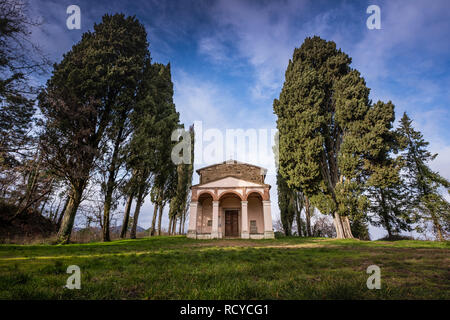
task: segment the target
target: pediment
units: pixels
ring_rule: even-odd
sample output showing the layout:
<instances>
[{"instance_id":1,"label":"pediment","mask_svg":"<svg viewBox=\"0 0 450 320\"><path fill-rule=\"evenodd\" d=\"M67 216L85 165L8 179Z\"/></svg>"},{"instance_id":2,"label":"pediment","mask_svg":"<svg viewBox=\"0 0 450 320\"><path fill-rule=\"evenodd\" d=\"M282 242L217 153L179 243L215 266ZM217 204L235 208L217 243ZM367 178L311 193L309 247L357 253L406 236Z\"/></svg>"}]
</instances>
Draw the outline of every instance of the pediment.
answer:
<instances>
[{"instance_id":1,"label":"pediment","mask_svg":"<svg viewBox=\"0 0 450 320\"><path fill-rule=\"evenodd\" d=\"M202 184L197 185L197 187L207 188L234 187L261 187L264 185L252 182L251 182L234 177L226 177L220 179L203 184Z\"/></svg>"}]
</instances>

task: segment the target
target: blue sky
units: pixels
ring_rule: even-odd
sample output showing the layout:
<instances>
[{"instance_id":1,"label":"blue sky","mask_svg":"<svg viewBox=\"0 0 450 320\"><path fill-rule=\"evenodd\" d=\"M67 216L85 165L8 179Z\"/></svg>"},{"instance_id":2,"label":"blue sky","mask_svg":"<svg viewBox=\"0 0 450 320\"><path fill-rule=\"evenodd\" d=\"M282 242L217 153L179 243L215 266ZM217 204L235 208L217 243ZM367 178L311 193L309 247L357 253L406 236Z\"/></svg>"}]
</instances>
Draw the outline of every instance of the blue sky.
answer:
<instances>
[{"instance_id":1,"label":"blue sky","mask_svg":"<svg viewBox=\"0 0 450 320\"><path fill-rule=\"evenodd\" d=\"M431 166L450 179L450 24L450 4L449 0L415 1L310 1L304 0L282 1L258 1L228 0L194 1L45 1L33 0L31 4L30 14L43 20L42 26L33 32L32 37L53 60L57 61L80 39L83 32L91 30L94 22L100 22L102 14L120 12L136 16L146 26L153 62L171 63L175 92L175 102L183 123L187 125L201 120L204 128L217 128L221 130L228 128L274 128L276 119L272 110L273 99L278 97L284 81L284 71L295 47L299 47L306 36L318 35L327 40L332 40L353 59L352 66L360 71L370 88L372 100L392 101L396 107L397 120L405 110L430 143L431 150L440 154ZM68 30L66 26L66 8L73 3L81 8L81 30ZM368 30L366 8L373 3L381 8L381 30ZM272 186L273 217L278 215L274 175L267 177ZM142 216L142 224L146 226L151 218L151 204L146 202ZM376 238L384 234L381 230L371 228L372 237Z\"/></svg>"}]
</instances>

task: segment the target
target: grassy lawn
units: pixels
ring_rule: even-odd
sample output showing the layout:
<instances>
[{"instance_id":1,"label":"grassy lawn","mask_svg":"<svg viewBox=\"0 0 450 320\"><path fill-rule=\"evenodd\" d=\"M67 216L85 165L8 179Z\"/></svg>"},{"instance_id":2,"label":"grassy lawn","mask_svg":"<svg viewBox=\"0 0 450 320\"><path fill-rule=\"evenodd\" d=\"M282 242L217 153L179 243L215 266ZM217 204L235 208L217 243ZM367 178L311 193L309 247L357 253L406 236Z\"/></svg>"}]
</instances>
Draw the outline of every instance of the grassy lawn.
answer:
<instances>
[{"instance_id":1,"label":"grassy lawn","mask_svg":"<svg viewBox=\"0 0 450 320\"><path fill-rule=\"evenodd\" d=\"M286 238L271 240L193 240L178 236L146 238L105 243L73 244L64 246L44 245L0 245L0 299L450 299L450 244L424 241L371 242L352 240ZM72 290L63 288L69 275L65 272L69 265L78 265L81 270L81 290ZM374 264L381 268L381 290L370 290L366 288L367 267Z\"/></svg>"}]
</instances>

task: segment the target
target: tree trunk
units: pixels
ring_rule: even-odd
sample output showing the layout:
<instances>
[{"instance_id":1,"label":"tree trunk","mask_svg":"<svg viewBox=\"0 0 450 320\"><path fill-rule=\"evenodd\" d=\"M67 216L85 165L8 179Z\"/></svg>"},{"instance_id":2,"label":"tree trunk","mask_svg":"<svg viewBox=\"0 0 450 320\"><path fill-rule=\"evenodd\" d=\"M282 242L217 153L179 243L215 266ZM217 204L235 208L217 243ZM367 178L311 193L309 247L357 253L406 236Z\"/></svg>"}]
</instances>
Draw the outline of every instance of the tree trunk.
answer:
<instances>
[{"instance_id":1,"label":"tree trunk","mask_svg":"<svg viewBox=\"0 0 450 320\"><path fill-rule=\"evenodd\" d=\"M170 235L172 234L173 224L173 217L170 217L169 220L168 230L168 234Z\"/></svg>"},{"instance_id":2,"label":"tree trunk","mask_svg":"<svg viewBox=\"0 0 450 320\"><path fill-rule=\"evenodd\" d=\"M440 241L445 241L444 237L443 236L442 226L438 223L436 225L435 223L435 228L436 228L439 240Z\"/></svg>"},{"instance_id":3,"label":"tree trunk","mask_svg":"<svg viewBox=\"0 0 450 320\"><path fill-rule=\"evenodd\" d=\"M112 153L111 162L108 169L108 180L106 185L105 200L104 205L103 228L103 241L107 242L110 241L110 213L112 200L112 196L115 188L115 184L116 172L118 168L119 154L120 145L122 140L123 126L121 126L118 132L114 146L113 155Z\"/></svg>"},{"instance_id":4,"label":"tree trunk","mask_svg":"<svg viewBox=\"0 0 450 320\"><path fill-rule=\"evenodd\" d=\"M383 221L386 229L388 233L388 238L391 239L392 237L392 233L388 218L386 217L384 217Z\"/></svg>"},{"instance_id":5,"label":"tree trunk","mask_svg":"<svg viewBox=\"0 0 450 320\"><path fill-rule=\"evenodd\" d=\"M351 239L355 238L353 237L349 220L350 219L346 216L342 217L341 216L342 222L342 223L344 231L344 235L346 239Z\"/></svg>"},{"instance_id":6,"label":"tree trunk","mask_svg":"<svg viewBox=\"0 0 450 320\"><path fill-rule=\"evenodd\" d=\"M161 234L161 226L163 211L164 206L162 203L160 207L159 208L158 224L157 235L160 236Z\"/></svg>"},{"instance_id":7,"label":"tree trunk","mask_svg":"<svg viewBox=\"0 0 450 320\"><path fill-rule=\"evenodd\" d=\"M295 207L296 215L297 227L298 235L299 237L304 236L306 236L306 233L304 231L304 226L301 217L301 213L303 209L304 205L305 196L301 192L295 191Z\"/></svg>"},{"instance_id":8,"label":"tree trunk","mask_svg":"<svg viewBox=\"0 0 450 320\"><path fill-rule=\"evenodd\" d=\"M150 236L154 236L155 235L156 221L157 216L158 212L158 204L156 203L154 203L154 211L153 215L151 228L150 231Z\"/></svg>"},{"instance_id":9,"label":"tree trunk","mask_svg":"<svg viewBox=\"0 0 450 320\"><path fill-rule=\"evenodd\" d=\"M180 217L179 228L178 234L181 235L182 233L182 227L183 213L182 213Z\"/></svg>"},{"instance_id":10,"label":"tree trunk","mask_svg":"<svg viewBox=\"0 0 450 320\"><path fill-rule=\"evenodd\" d=\"M434 227L436 231L439 241L445 241L443 234L442 226L441 225L436 217L434 213L431 212L431 216L433 221Z\"/></svg>"},{"instance_id":11,"label":"tree trunk","mask_svg":"<svg viewBox=\"0 0 450 320\"><path fill-rule=\"evenodd\" d=\"M66 207L63 215L61 215L62 217L58 234L57 233L58 243L65 244L69 242L76 214L80 203L81 203L82 195L84 188L84 182L81 182L79 186L71 190L71 195L68 199L67 207Z\"/></svg>"},{"instance_id":12,"label":"tree trunk","mask_svg":"<svg viewBox=\"0 0 450 320\"><path fill-rule=\"evenodd\" d=\"M67 197L64 205L62 211L57 213L57 218L55 215L55 218L58 228L60 227L62 220L63 217L68 205L70 201L71 195L71 191L69 191L69 195Z\"/></svg>"},{"instance_id":13,"label":"tree trunk","mask_svg":"<svg viewBox=\"0 0 450 320\"><path fill-rule=\"evenodd\" d=\"M387 212L385 199L383 189L380 188L379 190L381 197L381 201L380 206L381 204L382 213L381 215L382 221L388 233L388 236L390 240L392 236L389 213Z\"/></svg>"},{"instance_id":14,"label":"tree trunk","mask_svg":"<svg viewBox=\"0 0 450 320\"><path fill-rule=\"evenodd\" d=\"M172 235L176 235L176 230L177 220L177 216L174 216L173 218L172 225L173 223L172 230Z\"/></svg>"},{"instance_id":15,"label":"tree trunk","mask_svg":"<svg viewBox=\"0 0 450 320\"><path fill-rule=\"evenodd\" d=\"M109 194L108 190L105 199L104 207L103 222L102 235L103 233L103 241L108 243L111 239L110 238L110 208L111 204L112 194L113 193Z\"/></svg>"},{"instance_id":16,"label":"tree trunk","mask_svg":"<svg viewBox=\"0 0 450 320\"><path fill-rule=\"evenodd\" d=\"M128 229L129 219L132 203L133 197L133 193L131 193L128 198L127 201L125 209L124 214L120 235L120 238L125 238Z\"/></svg>"},{"instance_id":17,"label":"tree trunk","mask_svg":"<svg viewBox=\"0 0 450 320\"><path fill-rule=\"evenodd\" d=\"M133 219L133 223L130 232L130 238L132 239L136 239L136 232L138 224L138 220L141 206L142 206L143 199L142 194L143 196L143 192L141 190L138 195L136 205L134 214Z\"/></svg>"},{"instance_id":18,"label":"tree trunk","mask_svg":"<svg viewBox=\"0 0 450 320\"><path fill-rule=\"evenodd\" d=\"M340 216L336 211L334 214L334 223L336 231L336 238L338 239L342 239L344 238L344 234L342 222Z\"/></svg>"},{"instance_id":19,"label":"tree trunk","mask_svg":"<svg viewBox=\"0 0 450 320\"><path fill-rule=\"evenodd\" d=\"M298 236L301 237L302 235L301 214L302 213L297 210L296 211L296 216L297 228Z\"/></svg>"},{"instance_id":20,"label":"tree trunk","mask_svg":"<svg viewBox=\"0 0 450 320\"><path fill-rule=\"evenodd\" d=\"M311 237L311 208L309 199L306 195L305 198L305 206L304 204L305 210L306 228L306 233L307 237Z\"/></svg>"},{"instance_id":21,"label":"tree trunk","mask_svg":"<svg viewBox=\"0 0 450 320\"><path fill-rule=\"evenodd\" d=\"M337 239L352 239L354 238L351 231L350 224L349 220L347 216L341 217L336 211L334 214L334 223L336 230L336 235Z\"/></svg>"}]
</instances>

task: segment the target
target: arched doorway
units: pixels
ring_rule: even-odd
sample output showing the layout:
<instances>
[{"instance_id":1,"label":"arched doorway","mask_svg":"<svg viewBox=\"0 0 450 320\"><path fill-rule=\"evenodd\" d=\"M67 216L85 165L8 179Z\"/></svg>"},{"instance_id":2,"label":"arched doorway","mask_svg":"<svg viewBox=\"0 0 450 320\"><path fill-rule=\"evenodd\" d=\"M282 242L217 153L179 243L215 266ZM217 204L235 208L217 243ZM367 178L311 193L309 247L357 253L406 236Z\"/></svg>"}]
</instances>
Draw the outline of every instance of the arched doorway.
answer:
<instances>
[{"instance_id":1,"label":"arched doorway","mask_svg":"<svg viewBox=\"0 0 450 320\"><path fill-rule=\"evenodd\" d=\"M241 231L241 198L235 193L228 192L221 195L219 205L220 210L219 219L220 222L219 229L223 236L229 238L240 237Z\"/></svg>"}]
</instances>

